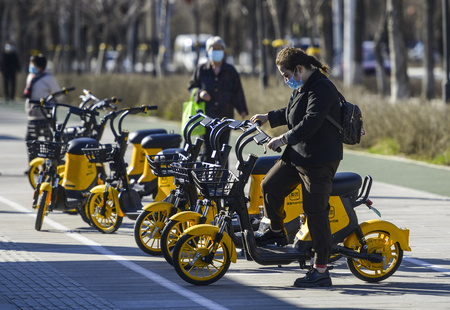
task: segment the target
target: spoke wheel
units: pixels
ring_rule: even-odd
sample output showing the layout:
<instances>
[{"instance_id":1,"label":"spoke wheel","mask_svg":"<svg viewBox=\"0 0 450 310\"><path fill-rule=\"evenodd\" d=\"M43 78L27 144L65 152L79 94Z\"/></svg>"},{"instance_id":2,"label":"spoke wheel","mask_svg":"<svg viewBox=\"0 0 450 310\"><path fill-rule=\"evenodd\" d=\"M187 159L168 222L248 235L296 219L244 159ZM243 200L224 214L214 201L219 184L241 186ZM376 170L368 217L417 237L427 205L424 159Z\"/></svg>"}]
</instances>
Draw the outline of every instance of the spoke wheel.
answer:
<instances>
[{"instance_id":1,"label":"spoke wheel","mask_svg":"<svg viewBox=\"0 0 450 310\"><path fill-rule=\"evenodd\" d=\"M169 264L173 265L172 255L175 245L180 238L183 234L186 229L193 226L198 223L195 221L189 221L185 222L177 221L169 221L165 226L161 234L161 250L165 259Z\"/></svg>"},{"instance_id":2,"label":"spoke wheel","mask_svg":"<svg viewBox=\"0 0 450 310\"><path fill-rule=\"evenodd\" d=\"M41 164L35 164L37 165L30 166L30 167L28 171L28 178L29 182L33 189L35 189L39 178L39 174L43 169L43 165Z\"/></svg>"},{"instance_id":3,"label":"spoke wheel","mask_svg":"<svg viewBox=\"0 0 450 310\"><path fill-rule=\"evenodd\" d=\"M399 267L402 261L403 255L403 251L398 243L394 243L391 239L389 233L382 231L371 231L364 235L368 246L367 253L374 253L381 254L383 258L383 262L377 263L371 262L367 260L359 259L347 258L347 264L352 274L363 281L372 282L377 282L386 279L395 273L395 272ZM355 250L362 251L361 246Z\"/></svg>"},{"instance_id":4,"label":"spoke wheel","mask_svg":"<svg viewBox=\"0 0 450 310\"><path fill-rule=\"evenodd\" d=\"M229 250L224 242L220 241L210 263L202 259L208 256L213 247L213 238L211 235L207 234L196 236L185 234L177 242L173 251L173 264L175 269L179 276L187 282L196 285L207 285L213 283L222 278L227 271L231 263Z\"/></svg>"},{"instance_id":5,"label":"spoke wheel","mask_svg":"<svg viewBox=\"0 0 450 310\"><path fill-rule=\"evenodd\" d=\"M113 233L118 230L122 223L123 218L117 214L117 208L114 203L112 195L108 193L107 200L104 208L103 206L104 204L103 193L95 193L90 195L89 200L87 204L87 215L89 219L91 224L100 232L108 234Z\"/></svg>"},{"instance_id":6,"label":"spoke wheel","mask_svg":"<svg viewBox=\"0 0 450 310\"><path fill-rule=\"evenodd\" d=\"M161 232L165 226L169 216L168 212L164 211L152 212L146 211L142 211L136 220L134 228L134 237L137 244L140 249L144 252L151 255L161 255Z\"/></svg>"},{"instance_id":7,"label":"spoke wheel","mask_svg":"<svg viewBox=\"0 0 450 310\"><path fill-rule=\"evenodd\" d=\"M37 214L35 224L35 228L38 232L39 231L41 230L44 219L45 214L46 215L48 201L47 203L47 197L49 196L49 192L47 191L41 191L41 192L38 199L37 206Z\"/></svg>"}]
</instances>

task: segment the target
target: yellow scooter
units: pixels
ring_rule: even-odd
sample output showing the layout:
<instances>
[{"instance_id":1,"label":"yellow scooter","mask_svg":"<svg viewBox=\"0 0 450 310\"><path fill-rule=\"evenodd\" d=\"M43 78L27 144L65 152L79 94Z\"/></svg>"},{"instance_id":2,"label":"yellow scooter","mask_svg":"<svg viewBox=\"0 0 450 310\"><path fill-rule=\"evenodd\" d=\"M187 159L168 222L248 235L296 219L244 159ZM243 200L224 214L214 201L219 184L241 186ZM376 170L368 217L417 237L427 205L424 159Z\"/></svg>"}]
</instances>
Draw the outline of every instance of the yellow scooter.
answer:
<instances>
[{"instance_id":1,"label":"yellow scooter","mask_svg":"<svg viewBox=\"0 0 450 310\"><path fill-rule=\"evenodd\" d=\"M214 224L199 224L187 229L175 245L172 255L173 263L176 271L183 280L196 285L205 285L217 282L227 271L231 262L237 262L236 246L233 241L236 237L232 228L231 219L234 212L239 216L240 228L239 234L243 241L243 248L246 258L262 265L281 265L299 262L301 268L306 268L306 264L313 256L311 249L312 244L307 225L302 225L297 234L294 244L282 247L277 245L261 247L256 244L253 228L247 207L244 190L258 157L252 154L244 161L242 153L246 145L253 141L261 145L269 141L270 137L262 131L257 122L238 138L235 149L239 167L237 176L227 170L192 170L193 179L201 194L207 199L221 199L226 207ZM361 177L354 173L336 173L332 194L334 198L330 200L330 223L332 235L332 255L341 255L347 258L348 269L358 278L368 282L377 282L392 276L402 263L403 251L409 251L409 229L401 229L389 222L377 219L359 223L355 210L359 206L364 205L379 214L368 197L373 179L367 175L363 184ZM227 179L223 179L224 174L228 175Z\"/></svg>"},{"instance_id":2,"label":"yellow scooter","mask_svg":"<svg viewBox=\"0 0 450 310\"><path fill-rule=\"evenodd\" d=\"M33 208L37 210L37 214L35 226L35 230L41 230L45 214L46 215L54 210L69 211L77 210L85 221L89 222L83 212L83 207L87 200L89 190L99 183L100 171L96 165L89 163L82 152L82 148L90 146L93 147L98 144L97 140L90 138L80 138L71 140L68 144L60 139L71 116L72 115L83 115L90 114L91 118L97 116L99 112L73 107L68 105L56 103L52 114L56 114L56 107L64 107L69 110L63 122L55 127L55 141L33 141L28 143L29 152L45 159L45 169L39 172L39 176L33 196ZM58 172L58 166L65 153L64 174L61 176Z\"/></svg>"}]
</instances>

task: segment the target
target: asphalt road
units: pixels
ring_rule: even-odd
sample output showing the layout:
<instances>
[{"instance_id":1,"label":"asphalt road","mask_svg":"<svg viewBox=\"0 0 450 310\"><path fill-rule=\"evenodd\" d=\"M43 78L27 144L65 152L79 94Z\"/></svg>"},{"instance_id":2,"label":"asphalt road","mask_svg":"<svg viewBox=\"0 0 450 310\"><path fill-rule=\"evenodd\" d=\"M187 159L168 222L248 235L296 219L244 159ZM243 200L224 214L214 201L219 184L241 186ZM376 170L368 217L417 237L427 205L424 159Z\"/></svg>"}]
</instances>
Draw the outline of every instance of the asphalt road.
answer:
<instances>
[{"instance_id":1,"label":"asphalt road","mask_svg":"<svg viewBox=\"0 0 450 310\"><path fill-rule=\"evenodd\" d=\"M299 289L292 286L293 282L305 273L295 264L282 267L274 266L261 266L240 256L221 280L207 287L198 287L184 282L162 257L147 256L137 248L133 236L133 221L126 218L116 234L104 235L87 226L79 216L55 212L46 217L41 233L34 230L35 214L31 208L32 190L23 173L27 166L24 140L26 121L21 106L0 104L0 309L200 309L449 309L450 295L450 190L450 170L399 159L371 156L359 153L347 152L339 170L373 175L375 181L370 196L385 221L410 229L411 252L406 252L401 267L393 276L382 282L373 284L362 282L350 273L343 259L339 260L332 272L333 288ZM178 131L180 125L147 118L135 118L126 125L132 130L161 126ZM377 218L373 212L361 207L356 210L361 221Z\"/></svg>"}]
</instances>

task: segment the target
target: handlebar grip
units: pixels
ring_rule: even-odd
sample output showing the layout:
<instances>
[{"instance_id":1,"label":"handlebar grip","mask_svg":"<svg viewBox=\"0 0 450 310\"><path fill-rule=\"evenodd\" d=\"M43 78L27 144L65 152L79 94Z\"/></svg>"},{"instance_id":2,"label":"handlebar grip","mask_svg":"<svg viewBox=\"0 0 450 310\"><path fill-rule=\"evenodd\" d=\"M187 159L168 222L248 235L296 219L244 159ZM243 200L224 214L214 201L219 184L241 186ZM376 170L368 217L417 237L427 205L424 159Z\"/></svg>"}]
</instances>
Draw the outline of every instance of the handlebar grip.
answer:
<instances>
[{"instance_id":1,"label":"handlebar grip","mask_svg":"<svg viewBox=\"0 0 450 310\"><path fill-rule=\"evenodd\" d=\"M68 92L75 90L75 87L71 86L73 87L69 87L67 88L63 87L62 90L67 93Z\"/></svg>"},{"instance_id":2,"label":"handlebar grip","mask_svg":"<svg viewBox=\"0 0 450 310\"><path fill-rule=\"evenodd\" d=\"M282 151L283 150L279 147L275 150L277 153L281 153Z\"/></svg>"},{"instance_id":3,"label":"handlebar grip","mask_svg":"<svg viewBox=\"0 0 450 310\"><path fill-rule=\"evenodd\" d=\"M42 100L29 99L29 100L28 102L32 104L41 104L41 103L45 102L42 98Z\"/></svg>"}]
</instances>

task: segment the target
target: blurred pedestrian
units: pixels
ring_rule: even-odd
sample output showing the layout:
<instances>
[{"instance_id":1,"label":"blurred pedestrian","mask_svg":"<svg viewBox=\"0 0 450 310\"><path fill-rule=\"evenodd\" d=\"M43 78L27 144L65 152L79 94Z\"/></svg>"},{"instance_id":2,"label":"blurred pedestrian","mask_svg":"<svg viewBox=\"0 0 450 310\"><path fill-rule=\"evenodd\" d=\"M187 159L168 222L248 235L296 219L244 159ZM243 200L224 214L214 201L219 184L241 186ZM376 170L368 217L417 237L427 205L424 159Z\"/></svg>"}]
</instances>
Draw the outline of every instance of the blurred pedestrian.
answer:
<instances>
[{"instance_id":1,"label":"blurred pedestrian","mask_svg":"<svg viewBox=\"0 0 450 310\"><path fill-rule=\"evenodd\" d=\"M15 96L16 84L16 74L20 69L20 65L19 58L16 51L14 46L11 42L7 41L4 47L4 51L3 51L0 63L1 71L3 78L3 85L4 95L5 101L14 101Z\"/></svg>"},{"instance_id":2,"label":"blurred pedestrian","mask_svg":"<svg viewBox=\"0 0 450 310\"><path fill-rule=\"evenodd\" d=\"M28 119L28 123L26 137L26 141L36 140L42 137L46 140L52 140L52 135L51 128L46 116L46 111L36 104L31 104L28 100L39 100L46 97L50 94L62 90L53 75L46 71L47 64L47 60L45 56L41 54L38 55L31 56L29 64L29 73L26 82L26 87L24 91L24 97L27 98L25 104L25 109ZM34 158L29 157L30 161Z\"/></svg>"},{"instance_id":3,"label":"blurred pedestrian","mask_svg":"<svg viewBox=\"0 0 450 310\"><path fill-rule=\"evenodd\" d=\"M210 37L206 42L206 48L208 59L206 63L198 65L190 80L188 90L192 91L197 88L196 92L194 96L196 102L205 101L205 114L213 118L234 118L234 109L236 109L243 120L248 115L248 111L240 77L234 66L226 62L225 57L225 50L226 46L222 38L218 36ZM208 143L210 131L208 127L206 133L203 137L205 141L204 156L203 160L207 160L210 156L212 151L211 145ZM219 143L220 147L224 144L229 144L230 131L228 131L222 134Z\"/></svg>"}]
</instances>

